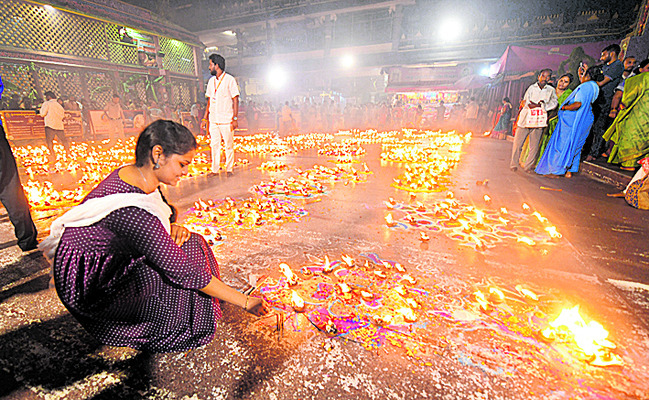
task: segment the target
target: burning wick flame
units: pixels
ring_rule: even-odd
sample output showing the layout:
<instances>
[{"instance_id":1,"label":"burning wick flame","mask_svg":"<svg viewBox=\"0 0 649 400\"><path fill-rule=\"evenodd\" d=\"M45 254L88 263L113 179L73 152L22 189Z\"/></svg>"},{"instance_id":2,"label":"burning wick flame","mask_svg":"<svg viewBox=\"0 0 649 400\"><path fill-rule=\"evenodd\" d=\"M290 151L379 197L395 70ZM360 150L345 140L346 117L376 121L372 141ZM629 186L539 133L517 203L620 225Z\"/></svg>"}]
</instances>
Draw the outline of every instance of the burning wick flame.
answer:
<instances>
[{"instance_id":1,"label":"burning wick flame","mask_svg":"<svg viewBox=\"0 0 649 400\"><path fill-rule=\"evenodd\" d=\"M388 213L385 218L386 223L388 227L392 227L396 225L396 223L393 219L392 215Z\"/></svg>"},{"instance_id":2,"label":"burning wick flame","mask_svg":"<svg viewBox=\"0 0 649 400\"><path fill-rule=\"evenodd\" d=\"M603 326L594 320L587 323L579 313L579 305L572 308L563 310L556 320L549 324L556 332L567 334L575 343L584 354L590 357L589 364L597 366L623 365L623 361L619 356L609 351L616 348L615 344L607 339L609 332L605 330Z\"/></svg>"},{"instance_id":3,"label":"burning wick flame","mask_svg":"<svg viewBox=\"0 0 649 400\"><path fill-rule=\"evenodd\" d=\"M524 298L536 301L538 301L538 297L535 293L530 290L525 288L521 285L516 285L515 288Z\"/></svg>"},{"instance_id":4,"label":"burning wick flame","mask_svg":"<svg viewBox=\"0 0 649 400\"><path fill-rule=\"evenodd\" d=\"M525 212L529 212L531 210L530 206L526 203L523 203L521 207L522 207L522 208Z\"/></svg>"},{"instance_id":5,"label":"burning wick flame","mask_svg":"<svg viewBox=\"0 0 649 400\"><path fill-rule=\"evenodd\" d=\"M505 297L504 293L499 289L493 287L489 289L489 299L494 303L500 303L504 301Z\"/></svg>"},{"instance_id":6,"label":"burning wick flame","mask_svg":"<svg viewBox=\"0 0 649 400\"><path fill-rule=\"evenodd\" d=\"M344 262L348 267L352 267L354 264L354 260L351 256L345 255L343 254L341 257Z\"/></svg>"},{"instance_id":7,"label":"burning wick flame","mask_svg":"<svg viewBox=\"0 0 649 400\"><path fill-rule=\"evenodd\" d=\"M422 232L420 232L420 240L425 242L426 241L430 240L430 238L426 233Z\"/></svg>"},{"instance_id":8,"label":"burning wick flame","mask_svg":"<svg viewBox=\"0 0 649 400\"><path fill-rule=\"evenodd\" d=\"M548 222L548 219L542 216L539 212L536 211L531 214L536 217L540 222L545 223L543 222Z\"/></svg>"},{"instance_id":9,"label":"burning wick flame","mask_svg":"<svg viewBox=\"0 0 649 400\"><path fill-rule=\"evenodd\" d=\"M350 286L347 284L343 282L338 284L343 294L344 293L349 293L351 290Z\"/></svg>"},{"instance_id":10,"label":"burning wick flame","mask_svg":"<svg viewBox=\"0 0 649 400\"><path fill-rule=\"evenodd\" d=\"M296 292L292 290L291 298L291 302L292 306L296 312L300 312L304 311L305 307L305 305L304 301Z\"/></svg>"},{"instance_id":11,"label":"burning wick flame","mask_svg":"<svg viewBox=\"0 0 649 400\"><path fill-rule=\"evenodd\" d=\"M328 273L332 271L333 270L333 266L328 257L329 256L325 256L325 261L323 267L323 272Z\"/></svg>"},{"instance_id":12,"label":"burning wick flame","mask_svg":"<svg viewBox=\"0 0 649 400\"><path fill-rule=\"evenodd\" d=\"M297 277L286 263L281 263L279 266L280 270L285 276L290 287L298 283L298 277Z\"/></svg>"},{"instance_id":13,"label":"burning wick flame","mask_svg":"<svg viewBox=\"0 0 649 400\"><path fill-rule=\"evenodd\" d=\"M490 203L491 201L491 200L490 196L489 196L485 194L484 196L484 200L486 203Z\"/></svg>"},{"instance_id":14,"label":"burning wick flame","mask_svg":"<svg viewBox=\"0 0 649 400\"><path fill-rule=\"evenodd\" d=\"M556 227L554 226L549 226L551 227L546 227L545 230L549 235L550 237L554 239L558 239L562 237L561 233L558 232Z\"/></svg>"},{"instance_id":15,"label":"burning wick flame","mask_svg":"<svg viewBox=\"0 0 649 400\"><path fill-rule=\"evenodd\" d=\"M519 237L518 239L517 237L517 242L521 242L526 244L530 246L533 246L537 243L531 239L527 237Z\"/></svg>"},{"instance_id":16,"label":"burning wick flame","mask_svg":"<svg viewBox=\"0 0 649 400\"><path fill-rule=\"evenodd\" d=\"M482 311L487 311L488 307L488 302L485 297L485 296L482 292L478 290L479 291L474 292L474 295Z\"/></svg>"}]
</instances>

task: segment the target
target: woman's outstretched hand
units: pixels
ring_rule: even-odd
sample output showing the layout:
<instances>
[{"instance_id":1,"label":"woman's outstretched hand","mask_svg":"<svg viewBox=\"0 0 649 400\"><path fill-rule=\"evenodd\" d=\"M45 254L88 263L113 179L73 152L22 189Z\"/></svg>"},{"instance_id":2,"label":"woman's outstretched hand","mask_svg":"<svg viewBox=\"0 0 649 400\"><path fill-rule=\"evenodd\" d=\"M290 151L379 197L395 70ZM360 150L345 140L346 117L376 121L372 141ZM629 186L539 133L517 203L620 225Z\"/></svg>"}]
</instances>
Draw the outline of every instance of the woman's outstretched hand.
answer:
<instances>
[{"instance_id":1,"label":"woman's outstretched hand","mask_svg":"<svg viewBox=\"0 0 649 400\"><path fill-rule=\"evenodd\" d=\"M256 316L263 316L269 313L269 307L263 299L255 297L249 297L246 309L248 312Z\"/></svg>"}]
</instances>

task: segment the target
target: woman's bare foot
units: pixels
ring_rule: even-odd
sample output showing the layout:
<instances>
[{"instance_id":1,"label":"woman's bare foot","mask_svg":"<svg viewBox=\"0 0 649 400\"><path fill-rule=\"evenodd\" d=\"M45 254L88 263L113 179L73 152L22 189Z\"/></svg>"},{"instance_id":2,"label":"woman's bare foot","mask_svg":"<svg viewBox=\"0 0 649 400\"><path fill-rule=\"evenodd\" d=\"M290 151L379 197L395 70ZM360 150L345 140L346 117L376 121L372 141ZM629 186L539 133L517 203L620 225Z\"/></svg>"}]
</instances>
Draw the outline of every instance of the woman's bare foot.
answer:
<instances>
[{"instance_id":1,"label":"woman's bare foot","mask_svg":"<svg viewBox=\"0 0 649 400\"><path fill-rule=\"evenodd\" d=\"M566 172L565 176L566 178L570 178L572 177L572 173L569 171L567 172Z\"/></svg>"},{"instance_id":2,"label":"woman's bare foot","mask_svg":"<svg viewBox=\"0 0 649 400\"><path fill-rule=\"evenodd\" d=\"M621 197L625 197L625 193L623 192L619 192L615 193L608 193L607 196L610 197L614 197L618 198Z\"/></svg>"}]
</instances>

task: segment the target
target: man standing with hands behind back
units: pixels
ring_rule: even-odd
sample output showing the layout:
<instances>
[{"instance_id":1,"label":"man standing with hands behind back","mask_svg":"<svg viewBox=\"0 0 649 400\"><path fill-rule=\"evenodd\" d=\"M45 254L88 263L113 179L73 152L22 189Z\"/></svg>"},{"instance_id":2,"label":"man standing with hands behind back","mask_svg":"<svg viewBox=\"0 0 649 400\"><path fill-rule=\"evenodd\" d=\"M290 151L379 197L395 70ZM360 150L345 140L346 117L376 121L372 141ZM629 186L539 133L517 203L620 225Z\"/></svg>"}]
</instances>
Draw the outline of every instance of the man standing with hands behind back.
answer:
<instances>
[{"instance_id":1,"label":"man standing with hands behind back","mask_svg":"<svg viewBox=\"0 0 649 400\"><path fill-rule=\"evenodd\" d=\"M224 143L226 160L225 167L227 176L233 175L234 155L234 132L238 126L239 90L235 79L232 75L225 73L225 59L220 55L212 53L209 57L209 68L212 76L208 82L206 91L207 105L204 117L201 124L202 130L209 124L210 141L212 160L212 173L218 173L220 169L220 163L221 139Z\"/></svg>"},{"instance_id":2,"label":"man standing with hands behind back","mask_svg":"<svg viewBox=\"0 0 649 400\"><path fill-rule=\"evenodd\" d=\"M531 85L526 92L523 99L524 105L520 112L518 120L518 128L515 135L510 166L512 172L518 169L520 154L526 138L529 136L529 152L524 164L524 168L526 172L532 172L536 160L538 156L540 140L542 136L543 130L547 125L547 112L557 107L558 101L555 89L547 84L552 74L552 69L542 69L539 74L537 82Z\"/></svg>"}]
</instances>

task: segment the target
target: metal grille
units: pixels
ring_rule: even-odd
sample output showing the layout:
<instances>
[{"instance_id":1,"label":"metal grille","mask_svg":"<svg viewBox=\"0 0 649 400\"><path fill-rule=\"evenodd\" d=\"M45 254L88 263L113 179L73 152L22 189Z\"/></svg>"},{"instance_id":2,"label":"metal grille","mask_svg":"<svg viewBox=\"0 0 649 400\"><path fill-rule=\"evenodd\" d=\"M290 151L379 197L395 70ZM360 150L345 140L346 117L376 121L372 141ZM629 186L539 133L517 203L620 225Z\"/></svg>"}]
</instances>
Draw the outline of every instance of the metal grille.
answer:
<instances>
[{"instance_id":1,"label":"metal grille","mask_svg":"<svg viewBox=\"0 0 649 400\"><path fill-rule=\"evenodd\" d=\"M38 77L43 93L50 91L54 92L57 96L61 95L57 78L57 71L52 70L39 67L37 69Z\"/></svg>"},{"instance_id":2,"label":"metal grille","mask_svg":"<svg viewBox=\"0 0 649 400\"><path fill-rule=\"evenodd\" d=\"M109 42L108 46L110 54L110 58L111 62L119 64L123 64L138 65L138 58L137 47L134 45L130 45L114 42Z\"/></svg>"},{"instance_id":3,"label":"metal grille","mask_svg":"<svg viewBox=\"0 0 649 400\"><path fill-rule=\"evenodd\" d=\"M78 72L74 72L60 71L59 74L59 80L61 87L61 94L68 96L74 96L77 100L83 98L83 95L81 83L81 78Z\"/></svg>"},{"instance_id":4,"label":"metal grille","mask_svg":"<svg viewBox=\"0 0 649 400\"><path fill-rule=\"evenodd\" d=\"M99 73L91 72L93 73L86 73L88 90L90 94L90 101L95 103L97 107L103 108L107 102L112 98L112 81L109 75L104 73Z\"/></svg>"},{"instance_id":5,"label":"metal grille","mask_svg":"<svg viewBox=\"0 0 649 400\"><path fill-rule=\"evenodd\" d=\"M107 46L105 30L105 23L95 20L71 14L46 6L20 2L13 0L3 0L0 4L0 46L18 48L84 57L107 60Z\"/></svg>"},{"instance_id":6,"label":"metal grille","mask_svg":"<svg viewBox=\"0 0 649 400\"><path fill-rule=\"evenodd\" d=\"M16 94L22 95L25 94L30 94L34 87L33 80L29 65L0 63L0 75L2 78L5 88L3 94L6 99L11 95Z\"/></svg>"},{"instance_id":7,"label":"metal grille","mask_svg":"<svg viewBox=\"0 0 649 400\"><path fill-rule=\"evenodd\" d=\"M172 85L171 85L173 97L171 103L175 105L177 104L181 104L186 106L190 106L192 102L191 84L185 81L179 80L172 80Z\"/></svg>"},{"instance_id":8,"label":"metal grille","mask_svg":"<svg viewBox=\"0 0 649 400\"><path fill-rule=\"evenodd\" d=\"M195 69L194 60L193 48L187 44L174 39L170 39L162 36L159 39L160 50L164 53L163 62L163 67L170 71L187 74L194 74Z\"/></svg>"}]
</instances>

